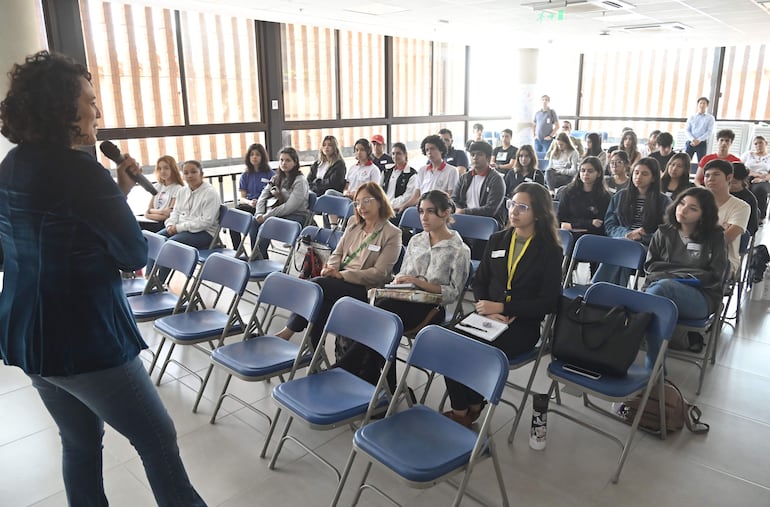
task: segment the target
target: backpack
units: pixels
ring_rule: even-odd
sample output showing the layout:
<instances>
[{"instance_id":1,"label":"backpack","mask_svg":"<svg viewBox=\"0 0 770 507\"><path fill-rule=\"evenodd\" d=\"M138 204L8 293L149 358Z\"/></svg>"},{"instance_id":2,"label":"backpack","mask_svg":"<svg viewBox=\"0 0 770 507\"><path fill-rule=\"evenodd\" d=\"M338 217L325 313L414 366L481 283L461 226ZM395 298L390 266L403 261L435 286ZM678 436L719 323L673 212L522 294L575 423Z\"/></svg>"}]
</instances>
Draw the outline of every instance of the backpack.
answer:
<instances>
[{"instance_id":1,"label":"backpack","mask_svg":"<svg viewBox=\"0 0 770 507\"><path fill-rule=\"evenodd\" d=\"M299 278L304 279L310 279L321 275L321 271L323 267L323 262L320 255L319 256L314 247L308 245L303 261L301 269L299 274Z\"/></svg>"},{"instance_id":2,"label":"backpack","mask_svg":"<svg viewBox=\"0 0 770 507\"><path fill-rule=\"evenodd\" d=\"M696 434L703 434L709 432L710 426L700 421L701 411L697 406L688 402L684 397L679 389L671 382L665 379L664 384L666 419L666 431L679 431L686 425L689 430ZM660 432L659 408L658 397L659 387L656 383L652 390L642 415L639 426L650 431ZM636 416L641 400L641 394L635 398L624 403L624 409L622 415L626 423L631 424Z\"/></svg>"},{"instance_id":3,"label":"backpack","mask_svg":"<svg viewBox=\"0 0 770 507\"><path fill-rule=\"evenodd\" d=\"M759 245L754 248L751 257L751 261L749 267L749 276L752 283L757 283L762 281L767 265L770 261L770 255L766 246L764 245Z\"/></svg>"}]
</instances>

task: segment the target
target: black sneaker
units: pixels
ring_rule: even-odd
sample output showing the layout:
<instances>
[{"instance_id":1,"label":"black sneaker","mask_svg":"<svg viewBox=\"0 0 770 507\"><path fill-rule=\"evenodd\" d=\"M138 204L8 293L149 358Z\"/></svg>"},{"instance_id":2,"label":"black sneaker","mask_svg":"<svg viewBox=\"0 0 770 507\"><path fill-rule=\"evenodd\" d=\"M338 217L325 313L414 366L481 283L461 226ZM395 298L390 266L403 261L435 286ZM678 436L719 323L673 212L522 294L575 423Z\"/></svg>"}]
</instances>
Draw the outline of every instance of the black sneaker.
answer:
<instances>
[{"instance_id":1,"label":"black sneaker","mask_svg":"<svg viewBox=\"0 0 770 507\"><path fill-rule=\"evenodd\" d=\"M702 335L698 332L690 331L688 334L689 345L688 350L694 353L699 353L703 351L704 345L704 339Z\"/></svg>"}]
</instances>

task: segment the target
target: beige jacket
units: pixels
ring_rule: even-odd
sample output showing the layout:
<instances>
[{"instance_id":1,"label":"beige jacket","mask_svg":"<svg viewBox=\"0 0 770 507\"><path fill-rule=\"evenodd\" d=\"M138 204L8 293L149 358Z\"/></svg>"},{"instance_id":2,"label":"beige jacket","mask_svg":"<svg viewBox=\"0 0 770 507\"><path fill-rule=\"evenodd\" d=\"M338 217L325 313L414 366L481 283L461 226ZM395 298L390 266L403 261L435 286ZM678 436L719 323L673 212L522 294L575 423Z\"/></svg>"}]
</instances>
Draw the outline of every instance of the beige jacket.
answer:
<instances>
[{"instance_id":1,"label":"beige jacket","mask_svg":"<svg viewBox=\"0 0 770 507\"><path fill-rule=\"evenodd\" d=\"M378 224L376 230L382 230L375 240L359 254L362 259L362 269L340 271L341 275L346 282L365 286L367 290L376 287L380 287L389 282L393 277L392 272L401 252L402 240L401 230L384 219ZM353 251L351 247L353 240L362 231L362 224L351 222L345 230L339 243L327 262L329 266L339 269L343 258Z\"/></svg>"}]
</instances>

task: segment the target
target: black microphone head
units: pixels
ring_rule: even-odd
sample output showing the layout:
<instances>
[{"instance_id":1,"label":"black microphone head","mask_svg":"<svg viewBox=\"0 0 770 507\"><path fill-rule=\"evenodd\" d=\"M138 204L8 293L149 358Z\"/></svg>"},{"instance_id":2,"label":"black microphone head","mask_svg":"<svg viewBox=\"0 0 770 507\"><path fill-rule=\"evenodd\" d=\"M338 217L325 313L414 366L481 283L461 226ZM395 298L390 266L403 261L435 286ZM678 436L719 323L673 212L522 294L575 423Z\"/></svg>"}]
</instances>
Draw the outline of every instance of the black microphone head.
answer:
<instances>
[{"instance_id":1,"label":"black microphone head","mask_svg":"<svg viewBox=\"0 0 770 507\"><path fill-rule=\"evenodd\" d=\"M122 160L123 157L119 148L115 144L110 141L105 141L101 143L100 148L101 152L107 157L114 162L119 164Z\"/></svg>"}]
</instances>

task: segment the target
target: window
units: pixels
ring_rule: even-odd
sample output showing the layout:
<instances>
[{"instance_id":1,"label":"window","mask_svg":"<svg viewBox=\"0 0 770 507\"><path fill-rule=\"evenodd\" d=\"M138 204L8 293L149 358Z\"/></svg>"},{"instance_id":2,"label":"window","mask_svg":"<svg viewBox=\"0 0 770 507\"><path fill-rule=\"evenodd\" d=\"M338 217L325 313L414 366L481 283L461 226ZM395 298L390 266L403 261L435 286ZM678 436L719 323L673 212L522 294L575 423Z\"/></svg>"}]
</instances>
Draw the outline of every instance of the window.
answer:
<instances>
[{"instance_id":1,"label":"window","mask_svg":"<svg viewBox=\"0 0 770 507\"><path fill-rule=\"evenodd\" d=\"M340 128L310 129L283 131L284 143L293 147L299 152L301 162L311 162L317 159L320 147L324 137L331 135L337 139L340 150L348 166L353 163L354 155L354 143L361 138L370 139L372 135L378 133L386 137L386 130L385 125L375 126Z\"/></svg>"},{"instance_id":2,"label":"window","mask_svg":"<svg viewBox=\"0 0 770 507\"><path fill-rule=\"evenodd\" d=\"M86 53L87 65L92 75L92 81L102 110L104 127L111 128L180 125L184 124L180 79L180 74L174 26L173 11L161 8L90 0L80 0L80 8Z\"/></svg>"},{"instance_id":3,"label":"window","mask_svg":"<svg viewBox=\"0 0 770 507\"><path fill-rule=\"evenodd\" d=\"M541 108L540 98L544 95L548 95L551 100L550 105L557 113L559 117L566 116L574 116L576 112L576 102L580 61L578 53L573 53L561 48L555 49L541 49L538 53L537 86L533 94L534 98L532 114ZM585 110L581 110L581 114L589 114ZM585 76L584 78L584 94L585 92ZM529 118L530 123L533 118Z\"/></svg>"},{"instance_id":4,"label":"window","mask_svg":"<svg viewBox=\"0 0 770 507\"><path fill-rule=\"evenodd\" d=\"M254 21L205 13L182 11L181 23L190 124L257 122L260 118L259 84Z\"/></svg>"},{"instance_id":5,"label":"window","mask_svg":"<svg viewBox=\"0 0 770 507\"><path fill-rule=\"evenodd\" d=\"M719 105L719 118L742 120L760 120L770 118L770 57L767 53L767 45L752 45L740 47L727 47L726 52L721 87L722 96Z\"/></svg>"},{"instance_id":6,"label":"window","mask_svg":"<svg viewBox=\"0 0 770 507\"><path fill-rule=\"evenodd\" d=\"M283 71L283 88L285 117L286 121L303 120L336 119L337 115L335 36L333 29L291 24L281 24L281 51Z\"/></svg>"},{"instance_id":7,"label":"window","mask_svg":"<svg viewBox=\"0 0 770 507\"><path fill-rule=\"evenodd\" d=\"M384 100L385 96L384 83L384 36L380 35L340 30L339 35L341 118L365 118L384 117Z\"/></svg>"},{"instance_id":8,"label":"window","mask_svg":"<svg viewBox=\"0 0 770 507\"><path fill-rule=\"evenodd\" d=\"M393 116L428 116L431 111L431 87L432 73L427 70L432 68L431 49L432 45L430 41L393 37Z\"/></svg>"},{"instance_id":9,"label":"window","mask_svg":"<svg viewBox=\"0 0 770 507\"><path fill-rule=\"evenodd\" d=\"M433 115L443 115L464 114L466 47L460 44L434 42L433 47Z\"/></svg>"}]
</instances>

